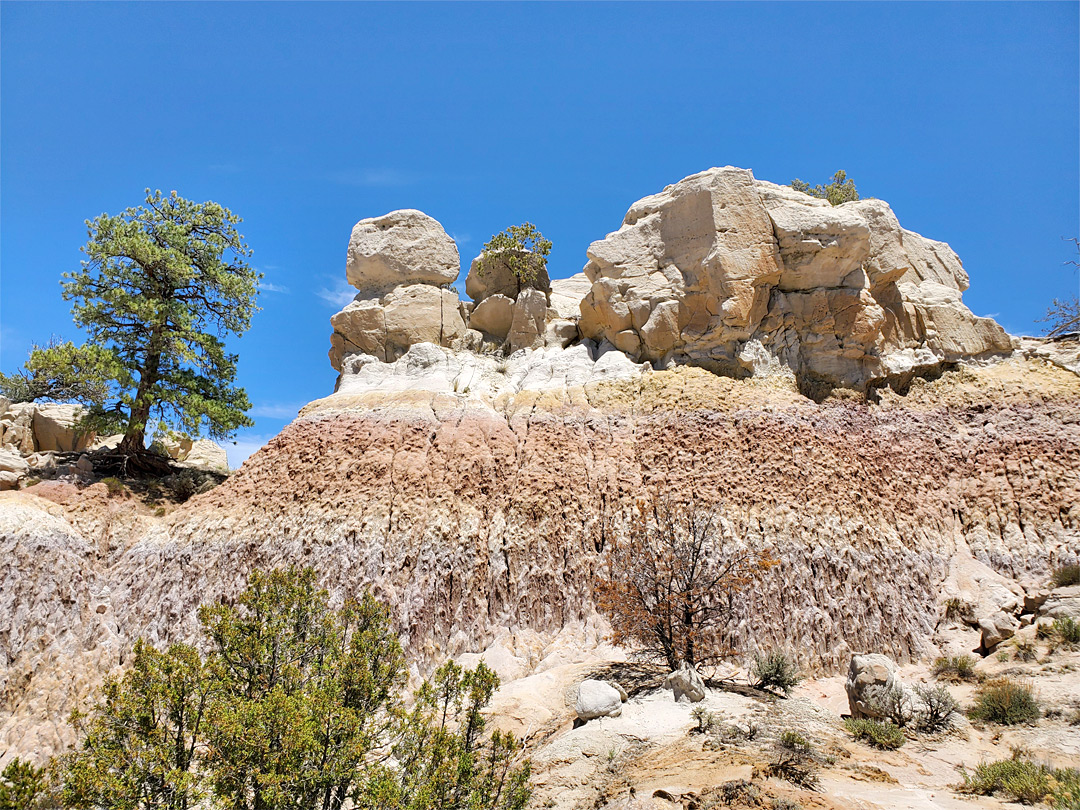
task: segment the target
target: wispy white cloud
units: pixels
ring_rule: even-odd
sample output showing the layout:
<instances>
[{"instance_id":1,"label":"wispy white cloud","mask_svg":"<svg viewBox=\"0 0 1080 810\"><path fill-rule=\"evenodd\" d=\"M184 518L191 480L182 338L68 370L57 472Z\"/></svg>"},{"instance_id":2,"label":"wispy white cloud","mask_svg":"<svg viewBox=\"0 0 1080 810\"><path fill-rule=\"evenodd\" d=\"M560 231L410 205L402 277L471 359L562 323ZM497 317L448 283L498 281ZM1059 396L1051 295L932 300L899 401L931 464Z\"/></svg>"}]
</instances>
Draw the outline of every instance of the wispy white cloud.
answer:
<instances>
[{"instance_id":1,"label":"wispy white cloud","mask_svg":"<svg viewBox=\"0 0 1080 810\"><path fill-rule=\"evenodd\" d=\"M395 187L413 184L417 182L417 177L410 173L390 168L369 168L367 169L347 170L331 173L328 178L333 182L343 185L361 187Z\"/></svg>"},{"instance_id":2,"label":"wispy white cloud","mask_svg":"<svg viewBox=\"0 0 1080 810\"><path fill-rule=\"evenodd\" d=\"M255 417L289 420L293 419L305 403L261 403L252 407L250 414Z\"/></svg>"},{"instance_id":3,"label":"wispy white cloud","mask_svg":"<svg viewBox=\"0 0 1080 810\"><path fill-rule=\"evenodd\" d=\"M260 290L276 293L288 294L291 292L289 287L267 282L260 283Z\"/></svg>"},{"instance_id":4,"label":"wispy white cloud","mask_svg":"<svg viewBox=\"0 0 1080 810\"><path fill-rule=\"evenodd\" d=\"M471 235L467 233L460 234L452 233L451 236L454 241L459 245L468 244L472 239Z\"/></svg>"},{"instance_id":5,"label":"wispy white cloud","mask_svg":"<svg viewBox=\"0 0 1080 810\"><path fill-rule=\"evenodd\" d=\"M357 293L357 291L343 279L337 278L330 287L324 286L314 292L318 297L340 309L352 301Z\"/></svg>"},{"instance_id":6,"label":"wispy white cloud","mask_svg":"<svg viewBox=\"0 0 1080 810\"><path fill-rule=\"evenodd\" d=\"M273 438L275 434L247 434L237 437L234 441L225 443L229 466L233 470L239 468L248 458L265 445Z\"/></svg>"}]
</instances>

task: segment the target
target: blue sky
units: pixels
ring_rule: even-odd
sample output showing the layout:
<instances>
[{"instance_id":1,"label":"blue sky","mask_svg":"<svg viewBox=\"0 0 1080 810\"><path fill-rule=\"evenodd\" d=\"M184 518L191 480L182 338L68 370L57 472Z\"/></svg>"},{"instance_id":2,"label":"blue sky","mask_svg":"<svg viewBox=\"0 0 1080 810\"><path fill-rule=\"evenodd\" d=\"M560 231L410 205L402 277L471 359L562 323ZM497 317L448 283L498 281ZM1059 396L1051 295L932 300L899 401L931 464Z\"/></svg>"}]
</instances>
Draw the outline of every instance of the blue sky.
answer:
<instances>
[{"instance_id":1,"label":"blue sky","mask_svg":"<svg viewBox=\"0 0 1080 810\"><path fill-rule=\"evenodd\" d=\"M330 315L350 297L343 278L348 235L356 220L410 206L435 216L457 240L465 268L488 236L511 224L532 220L554 243L549 267L556 278L580 271L588 243L616 229L630 203L698 170L728 164L751 168L763 180L824 182L838 167L847 170L863 194L889 200L904 226L954 246L973 279L965 300L977 314L993 314L1010 332L1032 333L1052 297L1076 294L1077 274L1062 264L1076 254L1061 238L1080 235L1080 96L1077 3L390 4L318 3L0 3L0 370L11 372L23 362L31 341L80 337L60 296L59 274L78 267L87 218L140 203L146 186L223 203L245 219L242 229L267 279L252 330L234 345L257 425L230 448L234 462L280 430L302 404L331 392L336 377L327 360Z\"/></svg>"}]
</instances>

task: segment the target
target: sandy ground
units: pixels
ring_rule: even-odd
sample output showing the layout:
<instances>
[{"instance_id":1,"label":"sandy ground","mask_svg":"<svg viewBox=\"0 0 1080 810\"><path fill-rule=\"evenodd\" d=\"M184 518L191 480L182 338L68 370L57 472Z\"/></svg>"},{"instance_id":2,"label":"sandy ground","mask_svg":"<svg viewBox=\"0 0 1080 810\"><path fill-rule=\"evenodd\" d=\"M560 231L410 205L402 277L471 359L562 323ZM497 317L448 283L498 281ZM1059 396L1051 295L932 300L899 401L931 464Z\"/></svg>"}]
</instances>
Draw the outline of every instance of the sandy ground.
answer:
<instances>
[{"instance_id":1,"label":"sandy ground","mask_svg":"<svg viewBox=\"0 0 1080 810\"><path fill-rule=\"evenodd\" d=\"M1044 645L1036 662L1000 661L995 654L979 661L978 669L986 678L1006 674L1032 683L1047 713L1036 725L1013 727L974 724L960 715L948 732L932 735L911 733L899 751L881 751L853 740L841 721L848 708L843 676L835 675L804 681L785 699L748 688L745 679L710 689L701 706L726 726L741 729L743 735L701 734L693 715L694 705L674 702L671 693L660 688L663 672L597 660L559 667L505 684L491 707L499 725L526 738L534 765L535 807L571 809L633 810L739 806L768 808L784 798L806 808L844 808L901 810L1016 807L993 797L975 797L955 792L962 768L972 768L980 762L1008 758L1017 750L1056 766L1080 767L1080 725L1069 724L1071 715L1080 705L1080 652L1057 651L1048 655ZM765 769L775 757L776 739L786 729L797 730L814 743L821 757L818 786L811 790L765 774ZM586 677L614 677L631 693L620 716L574 725L576 684ZM759 798L749 803L715 803L723 785L736 780L752 780ZM901 674L905 684L936 683L927 664L902 667ZM965 709L972 702L973 683L946 684Z\"/></svg>"}]
</instances>

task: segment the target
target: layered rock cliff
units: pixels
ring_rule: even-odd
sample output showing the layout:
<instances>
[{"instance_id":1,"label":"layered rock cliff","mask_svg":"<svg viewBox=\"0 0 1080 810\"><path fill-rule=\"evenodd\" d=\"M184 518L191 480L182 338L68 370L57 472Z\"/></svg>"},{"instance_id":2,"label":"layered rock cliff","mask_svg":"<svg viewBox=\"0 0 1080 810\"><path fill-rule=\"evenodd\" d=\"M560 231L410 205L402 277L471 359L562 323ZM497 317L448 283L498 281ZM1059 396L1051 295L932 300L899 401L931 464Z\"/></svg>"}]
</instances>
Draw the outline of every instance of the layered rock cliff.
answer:
<instances>
[{"instance_id":1,"label":"layered rock cliff","mask_svg":"<svg viewBox=\"0 0 1080 810\"><path fill-rule=\"evenodd\" d=\"M158 644L195 635L197 605L237 594L252 567L312 564L337 600L368 586L389 603L418 672L447 655L495 649L504 675L512 677L552 666L599 642L605 627L593 609L592 582L607 542L625 530L634 500L652 491L717 507L729 542L767 548L782 564L738 598L732 640L741 650L786 645L808 669L836 669L854 651L885 651L902 660L934 654L933 633L949 596L992 607L1001 576L1020 594L1040 584L1051 566L1075 559L1080 541L1080 379L1074 371L1076 344L1018 347L995 323L973 317L959 301L967 279L948 247L880 224L889 209L879 200L827 209L728 168L696 176L634 206L622 229L591 248L585 277L486 292L479 302L504 297L511 314L476 328L474 309L457 301L446 233L417 211L360 222L350 244L349 277L361 293L335 320L333 359L342 372L335 393L315 402L221 486L162 517L103 487L47 483L0 498L0 750L29 753L53 751L72 739L63 718L124 656L139 635ZM818 219L778 238L777 211L790 204ZM393 307L431 298L435 307L398 319Z\"/></svg>"}]
</instances>

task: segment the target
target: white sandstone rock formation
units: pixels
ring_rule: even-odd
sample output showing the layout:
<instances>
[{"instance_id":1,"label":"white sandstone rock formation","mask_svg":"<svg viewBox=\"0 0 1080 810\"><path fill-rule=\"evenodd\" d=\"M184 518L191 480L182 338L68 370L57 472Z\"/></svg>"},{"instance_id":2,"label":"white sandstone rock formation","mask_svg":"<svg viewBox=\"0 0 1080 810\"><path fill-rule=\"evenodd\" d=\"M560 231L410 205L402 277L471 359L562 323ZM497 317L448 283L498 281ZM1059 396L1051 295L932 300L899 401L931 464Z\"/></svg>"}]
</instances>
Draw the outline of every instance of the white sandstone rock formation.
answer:
<instances>
[{"instance_id":1,"label":"white sandstone rock formation","mask_svg":"<svg viewBox=\"0 0 1080 810\"><path fill-rule=\"evenodd\" d=\"M33 424L35 447L37 451L79 451L87 449L93 437L90 433L77 430L76 425L86 411L82 406L74 404L52 403L40 403L35 405Z\"/></svg>"},{"instance_id":2,"label":"white sandstone rock formation","mask_svg":"<svg viewBox=\"0 0 1080 810\"><path fill-rule=\"evenodd\" d=\"M1039 615L1049 617L1053 619L1071 619L1075 621L1080 621L1080 584L1056 589L1052 592L1039 610Z\"/></svg>"},{"instance_id":3,"label":"white sandstone rock formation","mask_svg":"<svg viewBox=\"0 0 1080 810\"><path fill-rule=\"evenodd\" d=\"M29 468L27 461L15 450L8 446L0 446L0 490L5 490L17 488L19 480L27 475Z\"/></svg>"},{"instance_id":4,"label":"white sandstone rock formation","mask_svg":"<svg viewBox=\"0 0 1080 810\"><path fill-rule=\"evenodd\" d=\"M611 685L605 682L586 678L578 687L575 709L578 718L583 721L587 721L602 717L619 717L622 712L622 705L625 699L622 693Z\"/></svg>"},{"instance_id":5,"label":"white sandstone rock formation","mask_svg":"<svg viewBox=\"0 0 1080 810\"><path fill-rule=\"evenodd\" d=\"M537 267L535 279L523 284L511 271L502 254L489 255L482 253L472 261L466 281L466 293L476 301L469 318L469 327L482 333L485 339L501 345L507 354L520 350L549 346L564 347L578 339L577 321L579 310L577 303L569 301L579 292L580 284L572 281L550 282L546 267ZM556 297L556 284L560 292Z\"/></svg>"},{"instance_id":6,"label":"white sandstone rock formation","mask_svg":"<svg viewBox=\"0 0 1080 810\"><path fill-rule=\"evenodd\" d=\"M229 473L228 457L226 449L210 439L198 439L193 442L189 450L181 461L186 467L209 470L224 473Z\"/></svg>"},{"instance_id":7,"label":"white sandstone rock formation","mask_svg":"<svg viewBox=\"0 0 1080 810\"><path fill-rule=\"evenodd\" d=\"M383 216L361 220L354 226L349 242L346 271L348 282L359 290L383 293L401 285L420 284L439 285L453 283L459 275L460 267L456 244L435 219L417 210L407 209L390 212Z\"/></svg>"},{"instance_id":8,"label":"white sandstone rock formation","mask_svg":"<svg viewBox=\"0 0 1080 810\"><path fill-rule=\"evenodd\" d=\"M816 385L861 388L956 360L1008 354L1014 349L1011 338L992 320L974 316L960 300L969 280L955 253L947 246L902 229L886 202L867 199L835 207L790 188L755 180L751 171L727 167L698 173L632 205L620 230L591 245L584 271L593 285L581 305L580 331L585 338L605 339L631 355L657 363L690 362L738 376L787 369L811 389Z\"/></svg>"},{"instance_id":9,"label":"white sandstone rock formation","mask_svg":"<svg viewBox=\"0 0 1080 810\"><path fill-rule=\"evenodd\" d=\"M194 439L184 436L157 439L153 445L160 452L187 467L228 473L229 469L226 449L210 439Z\"/></svg>"},{"instance_id":10,"label":"white sandstone rock formation","mask_svg":"<svg viewBox=\"0 0 1080 810\"><path fill-rule=\"evenodd\" d=\"M675 702L699 702L704 699L706 694L704 682L695 668L684 662L680 668L670 673L663 682L663 688L672 690Z\"/></svg>"},{"instance_id":11,"label":"white sandstone rock formation","mask_svg":"<svg viewBox=\"0 0 1080 810\"><path fill-rule=\"evenodd\" d=\"M848 698L850 714L855 718L864 717L877 718L882 716L880 708L886 695L894 688L906 689L899 679L896 664L887 656L880 654L857 654L852 656L845 686Z\"/></svg>"},{"instance_id":12,"label":"white sandstone rock formation","mask_svg":"<svg viewBox=\"0 0 1080 810\"><path fill-rule=\"evenodd\" d=\"M36 449L33 427L33 422L36 406L32 403L17 403L13 404L5 398L0 398L0 445L7 446L25 456L34 453Z\"/></svg>"},{"instance_id":13,"label":"white sandstone rock formation","mask_svg":"<svg viewBox=\"0 0 1080 810\"><path fill-rule=\"evenodd\" d=\"M581 302L589 292L592 284L584 273L578 273L565 279L556 279L551 281L550 304L555 311L559 318L577 322L581 314Z\"/></svg>"},{"instance_id":14,"label":"white sandstone rock formation","mask_svg":"<svg viewBox=\"0 0 1080 810\"><path fill-rule=\"evenodd\" d=\"M1014 636L1020 628L1020 622L1015 615L1000 611L980 620L979 625L981 636L981 648L989 653L1001 642Z\"/></svg>"},{"instance_id":15,"label":"white sandstone rock formation","mask_svg":"<svg viewBox=\"0 0 1080 810\"><path fill-rule=\"evenodd\" d=\"M454 283L459 273L459 257L455 243L438 222L422 212L409 209L358 222L351 233L346 270L349 283L360 291L354 300L332 318L333 333L329 355L332 365L340 370L343 356L356 353L372 355L383 361L393 361L416 343L432 341L448 347L457 343L465 336L466 329L457 292L445 286Z\"/></svg>"}]
</instances>

